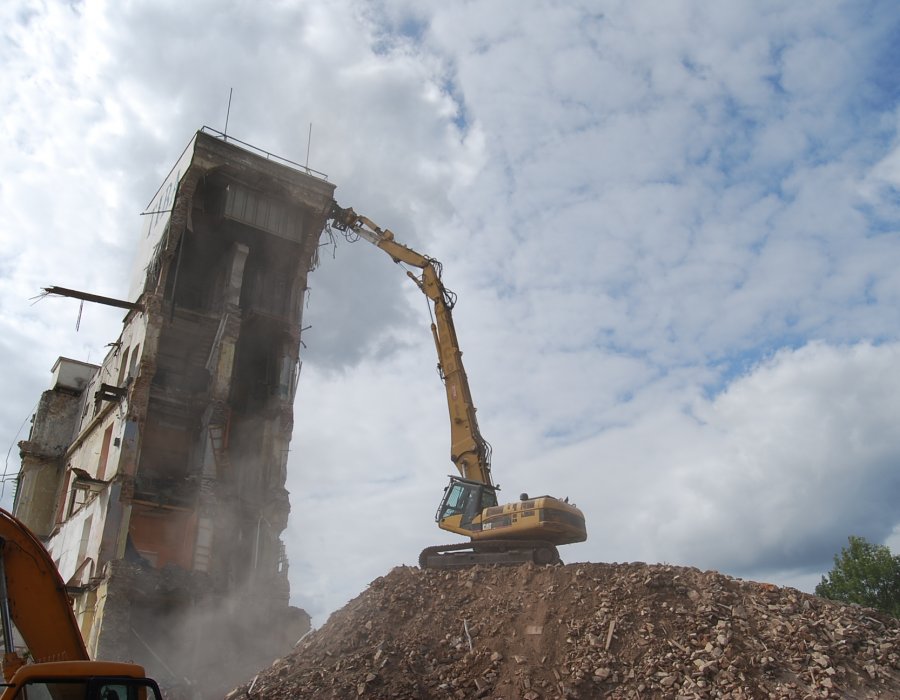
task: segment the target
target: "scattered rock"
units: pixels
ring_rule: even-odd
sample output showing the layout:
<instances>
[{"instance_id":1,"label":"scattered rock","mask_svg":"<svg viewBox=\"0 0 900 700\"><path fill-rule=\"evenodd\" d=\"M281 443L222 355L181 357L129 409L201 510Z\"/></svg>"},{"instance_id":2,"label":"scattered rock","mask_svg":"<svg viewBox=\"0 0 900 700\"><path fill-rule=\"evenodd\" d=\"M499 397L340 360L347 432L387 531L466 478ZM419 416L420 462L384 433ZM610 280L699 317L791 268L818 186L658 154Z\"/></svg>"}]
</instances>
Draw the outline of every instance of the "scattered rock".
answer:
<instances>
[{"instance_id":1,"label":"scattered rock","mask_svg":"<svg viewBox=\"0 0 900 700\"><path fill-rule=\"evenodd\" d=\"M367 590L331 617L322 628L306 636L296 649L229 696L262 699L367 697L380 699L485 698L492 700L571 698L677 698L684 700L715 698L900 698L900 621L869 609L847 606L790 589L733 579L717 573L664 565L585 563L567 566L478 567L450 573L400 567L372 582Z\"/></svg>"}]
</instances>

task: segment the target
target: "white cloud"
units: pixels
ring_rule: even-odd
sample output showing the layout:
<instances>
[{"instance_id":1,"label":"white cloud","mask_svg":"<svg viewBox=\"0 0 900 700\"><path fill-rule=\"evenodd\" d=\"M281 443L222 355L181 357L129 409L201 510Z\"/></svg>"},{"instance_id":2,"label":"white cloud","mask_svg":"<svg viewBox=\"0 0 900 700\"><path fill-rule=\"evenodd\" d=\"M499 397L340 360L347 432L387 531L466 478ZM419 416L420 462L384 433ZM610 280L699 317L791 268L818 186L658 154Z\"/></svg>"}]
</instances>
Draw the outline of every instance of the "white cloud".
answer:
<instances>
[{"instance_id":1,"label":"white cloud","mask_svg":"<svg viewBox=\"0 0 900 700\"><path fill-rule=\"evenodd\" d=\"M839 549L848 534L860 534L879 542L889 537L900 515L896 505L900 488L895 466L900 458L900 443L891 427L900 402L895 367L900 354L899 345L835 347L816 342L794 351L783 350L713 398L690 394L690 387L650 384L635 400L645 405L624 425L558 450L546 449L518 468L535 480L575 487L591 527L591 536L579 555L593 560L618 559L667 560L763 576L793 566L815 568ZM539 474L549 468L551 477Z\"/></svg>"},{"instance_id":2,"label":"white cloud","mask_svg":"<svg viewBox=\"0 0 900 700\"><path fill-rule=\"evenodd\" d=\"M342 205L350 205L445 264L445 281L460 297L456 319L483 431L495 445L496 473L508 496L542 490L576 497L588 512L591 540L571 548L568 559L659 559L803 581L826 569L849 533L888 539L898 523L890 417L900 303L897 185L898 107L893 82L898 13L895 4L661 3L420 2L284 2L261 9L242 3L37 3L21 0L3 5L0 181L0 352L9 375L1 427L10 440L43 388L56 355L98 359L118 331L121 315L88 306L76 335L77 302L28 299L53 283L115 296L124 295L141 211L195 129L205 123L222 128L230 87L234 90L228 133L302 163L311 122L310 166L328 173ZM295 595L320 617L397 562L414 563L418 549L441 539L430 519L447 471L446 421L422 299L401 272L368 245L339 242L312 276L290 480L294 511L287 534Z\"/></svg>"}]
</instances>

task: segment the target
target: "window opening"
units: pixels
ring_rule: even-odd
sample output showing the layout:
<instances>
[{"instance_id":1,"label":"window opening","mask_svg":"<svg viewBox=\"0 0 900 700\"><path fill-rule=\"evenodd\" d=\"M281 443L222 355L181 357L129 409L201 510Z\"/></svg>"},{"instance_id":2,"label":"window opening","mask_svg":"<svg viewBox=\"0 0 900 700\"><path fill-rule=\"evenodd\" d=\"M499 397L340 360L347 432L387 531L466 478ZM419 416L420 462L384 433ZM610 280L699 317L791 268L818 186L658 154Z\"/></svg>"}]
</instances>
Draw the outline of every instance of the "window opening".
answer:
<instances>
[{"instance_id":1,"label":"window opening","mask_svg":"<svg viewBox=\"0 0 900 700\"><path fill-rule=\"evenodd\" d=\"M125 379L126 370L127 370L129 362L129 358L130 348L126 348L122 356L120 363L117 381L117 386L122 386Z\"/></svg>"},{"instance_id":2,"label":"window opening","mask_svg":"<svg viewBox=\"0 0 900 700\"><path fill-rule=\"evenodd\" d=\"M103 480L106 473L107 465L112 437L113 426L112 424L107 427L104 433L98 465L97 474L97 480Z\"/></svg>"},{"instance_id":3,"label":"window opening","mask_svg":"<svg viewBox=\"0 0 900 700\"><path fill-rule=\"evenodd\" d=\"M81 539L79 545L79 550L77 560L77 564L79 567L86 557L90 536L93 518L93 516L89 516L83 523Z\"/></svg>"},{"instance_id":4,"label":"window opening","mask_svg":"<svg viewBox=\"0 0 900 700\"><path fill-rule=\"evenodd\" d=\"M140 355L140 344L138 344L134 347L134 351L132 352L128 376L132 378L136 377Z\"/></svg>"},{"instance_id":5,"label":"window opening","mask_svg":"<svg viewBox=\"0 0 900 700\"><path fill-rule=\"evenodd\" d=\"M71 477L71 491L69 494L69 500L68 507L65 513L66 518L70 517L78 510L89 502L98 493L103 489L104 483L91 478L87 473L81 470L77 470Z\"/></svg>"}]
</instances>

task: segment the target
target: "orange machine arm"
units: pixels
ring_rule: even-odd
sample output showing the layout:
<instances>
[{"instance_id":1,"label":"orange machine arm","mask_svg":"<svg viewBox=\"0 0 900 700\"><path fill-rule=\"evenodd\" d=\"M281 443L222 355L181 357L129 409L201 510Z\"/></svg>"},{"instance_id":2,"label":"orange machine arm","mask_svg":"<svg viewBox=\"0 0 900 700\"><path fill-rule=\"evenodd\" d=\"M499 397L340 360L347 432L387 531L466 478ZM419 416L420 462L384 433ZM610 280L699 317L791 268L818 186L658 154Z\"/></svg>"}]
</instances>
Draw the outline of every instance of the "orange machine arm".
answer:
<instances>
[{"instance_id":1,"label":"orange machine arm","mask_svg":"<svg viewBox=\"0 0 900 700\"><path fill-rule=\"evenodd\" d=\"M420 278L407 270L407 274L434 305L435 319L431 326L438 357L438 369L445 386L451 426L451 459L463 478L493 486L490 467L490 446L482 436L478 427L475 408L464 368L451 312L455 301L455 295L445 288L441 280L441 265L437 260L423 255L395 241L392 231L382 229L367 218L356 214L352 208L342 209L335 203L330 214L336 229L352 232L379 247L397 263L403 263L423 270Z\"/></svg>"},{"instance_id":2,"label":"orange machine arm","mask_svg":"<svg viewBox=\"0 0 900 700\"><path fill-rule=\"evenodd\" d=\"M34 661L71 661L90 660L62 580L49 554L40 541L26 526L6 511L0 509L0 602L0 614L6 646L3 671L8 682L24 660L14 651L10 621L15 624Z\"/></svg>"}]
</instances>

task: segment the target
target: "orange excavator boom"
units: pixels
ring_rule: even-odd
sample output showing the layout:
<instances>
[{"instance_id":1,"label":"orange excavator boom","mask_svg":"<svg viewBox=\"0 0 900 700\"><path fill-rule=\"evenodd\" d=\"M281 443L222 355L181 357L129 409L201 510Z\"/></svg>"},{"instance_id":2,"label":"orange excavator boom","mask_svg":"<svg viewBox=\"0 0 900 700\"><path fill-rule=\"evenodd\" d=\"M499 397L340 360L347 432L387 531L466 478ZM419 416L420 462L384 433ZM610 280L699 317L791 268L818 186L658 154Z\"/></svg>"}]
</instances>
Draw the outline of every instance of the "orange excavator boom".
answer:
<instances>
[{"instance_id":1,"label":"orange excavator boom","mask_svg":"<svg viewBox=\"0 0 900 700\"><path fill-rule=\"evenodd\" d=\"M63 582L52 560L40 540L21 522L5 510L0 509L0 609L5 647L4 654L4 674L8 682L18 667L25 662L14 649L12 623L18 631L34 661L81 661L89 658Z\"/></svg>"}]
</instances>

